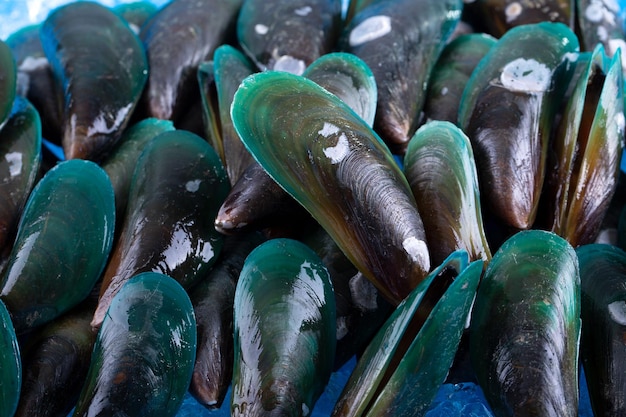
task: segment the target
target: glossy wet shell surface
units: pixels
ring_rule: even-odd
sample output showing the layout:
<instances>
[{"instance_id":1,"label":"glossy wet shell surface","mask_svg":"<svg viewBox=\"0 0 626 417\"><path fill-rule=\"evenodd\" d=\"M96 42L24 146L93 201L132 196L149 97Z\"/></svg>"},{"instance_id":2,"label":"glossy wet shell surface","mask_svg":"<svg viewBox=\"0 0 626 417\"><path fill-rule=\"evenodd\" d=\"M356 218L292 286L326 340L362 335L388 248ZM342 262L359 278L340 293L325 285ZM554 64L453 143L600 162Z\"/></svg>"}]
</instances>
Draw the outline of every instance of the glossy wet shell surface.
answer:
<instances>
[{"instance_id":1,"label":"glossy wet shell surface","mask_svg":"<svg viewBox=\"0 0 626 417\"><path fill-rule=\"evenodd\" d=\"M77 304L87 297L103 270L112 245L115 221L114 195L110 182L105 172L93 162L77 159L60 163L43 177L32 191L22 215L16 239L1 286L0 297L11 312L15 327L18 332L46 323Z\"/></svg>"},{"instance_id":2,"label":"glossy wet shell surface","mask_svg":"<svg viewBox=\"0 0 626 417\"><path fill-rule=\"evenodd\" d=\"M335 349L335 306L332 286L328 272L316 254L304 244L290 239L273 239L257 247L248 257L241 272L235 295L234 309L235 359L231 408L231 416L287 415L307 416L328 382L333 365Z\"/></svg>"},{"instance_id":3,"label":"glossy wet shell surface","mask_svg":"<svg viewBox=\"0 0 626 417\"><path fill-rule=\"evenodd\" d=\"M336 97L306 78L278 71L256 74L246 79L236 94L233 103L232 117L236 129L249 150L272 178L305 207L333 238L348 257L363 274L374 283L385 297L396 304L408 294L426 274L430 267L430 260L426 246L423 225L407 182L386 146L364 121ZM256 112L248 112L246 108L254 108Z\"/></svg>"},{"instance_id":4,"label":"glossy wet shell surface","mask_svg":"<svg viewBox=\"0 0 626 417\"><path fill-rule=\"evenodd\" d=\"M112 301L97 337L88 376L73 416L111 415L162 416L174 416L181 405L190 382L196 350L196 324L191 303L184 289L173 279L163 274L148 272L136 275L126 283Z\"/></svg>"}]
</instances>

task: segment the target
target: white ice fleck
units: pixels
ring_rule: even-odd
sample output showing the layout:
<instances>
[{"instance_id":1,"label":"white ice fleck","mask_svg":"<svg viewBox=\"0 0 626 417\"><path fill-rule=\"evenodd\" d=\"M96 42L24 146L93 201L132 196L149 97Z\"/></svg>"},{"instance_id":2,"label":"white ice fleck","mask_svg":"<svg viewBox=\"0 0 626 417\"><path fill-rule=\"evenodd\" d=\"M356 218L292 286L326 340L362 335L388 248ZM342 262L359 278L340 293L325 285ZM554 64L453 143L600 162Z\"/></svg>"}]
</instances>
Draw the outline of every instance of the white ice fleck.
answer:
<instances>
[{"instance_id":1,"label":"white ice fleck","mask_svg":"<svg viewBox=\"0 0 626 417\"><path fill-rule=\"evenodd\" d=\"M39 57L37 58L28 56L30 57L25 58L19 66L18 69L20 71L32 72L33 71L48 67L49 63L46 57Z\"/></svg>"},{"instance_id":2,"label":"white ice fleck","mask_svg":"<svg viewBox=\"0 0 626 417\"><path fill-rule=\"evenodd\" d=\"M613 0L602 0L607 9L615 13L617 13L620 11L620 7L617 1Z\"/></svg>"},{"instance_id":3,"label":"white ice fleck","mask_svg":"<svg viewBox=\"0 0 626 417\"><path fill-rule=\"evenodd\" d=\"M343 132L339 137L335 146L328 147L323 150L325 156L329 158L332 164L336 164L340 162L348 155L350 150L348 140Z\"/></svg>"},{"instance_id":4,"label":"white ice fleck","mask_svg":"<svg viewBox=\"0 0 626 417\"><path fill-rule=\"evenodd\" d=\"M306 16L311 13L312 9L310 6L305 6L295 9L295 14L296 14L303 17Z\"/></svg>"},{"instance_id":5,"label":"white ice fleck","mask_svg":"<svg viewBox=\"0 0 626 417\"><path fill-rule=\"evenodd\" d=\"M622 300L618 300L613 302L608 305L608 309L609 315L613 321L619 324L619 325L626 326L626 302Z\"/></svg>"},{"instance_id":6,"label":"white ice fleck","mask_svg":"<svg viewBox=\"0 0 626 417\"><path fill-rule=\"evenodd\" d=\"M11 152L6 154L5 153L5 158L9 165L9 172L11 177L14 177L20 175L22 170L22 153L18 152Z\"/></svg>"},{"instance_id":7,"label":"white ice fleck","mask_svg":"<svg viewBox=\"0 0 626 417\"><path fill-rule=\"evenodd\" d=\"M319 134L325 137L328 137L335 134L339 132L339 127L333 124L328 122L324 122L324 125L322 129L317 132Z\"/></svg>"},{"instance_id":8,"label":"white ice fleck","mask_svg":"<svg viewBox=\"0 0 626 417\"><path fill-rule=\"evenodd\" d=\"M302 403L302 415L303 417L307 417L308 416L310 411L308 406L304 403Z\"/></svg>"},{"instance_id":9,"label":"white ice fleck","mask_svg":"<svg viewBox=\"0 0 626 417\"><path fill-rule=\"evenodd\" d=\"M518 18L521 14L523 10L523 9L522 5L518 2L513 2L506 7L505 12L506 18L506 22L509 23Z\"/></svg>"},{"instance_id":10,"label":"white ice fleck","mask_svg":"<svg viewBox=\"0 0 626 417\"><path fill-rule=\"evenodd\" d=\"M304 61L295 58L288 55L285 55L278 58L275 63L273 69L277 71L282 71L290 73L297 75L302 75L302 74L306 68L306 65Z\"/></svg>"},{"instance_id":11,"label":"white ice fleck","mask_svg":"<svg viewBox=\"0 0 626 417\"><path fill-rule=\"evenodd\" d=\"M597 23L603 19L604 15L604 8L601 3L593 2L587 6L585 10L585 17L588 21Z\"/></svg>"},{"instance_id":12,"label":"white ice fleck","mask_svg":"<svg viewBox=\"0 0 626 417\"><path fill-rule=\"evenodd\" d=\"M254 27L256 33L260 35L263 35L267 34L269 29L268 26L261 24L256 24Z\"/></svg>"},{"instance_id":13,"label":"white ice fleck","mask_svg":"<svg viewBox=\"0 0 626 417\"><path fill-rule=\"evenodd\" d=\"M447 94L449 91L447 87L443 87L441 90L440 94L443 96L447 95Z\"/></svg>"},{"instance_id":14,"label":"white ice fleck","mask_svg":"<svg viewBox=\"0 0 626 417\"><path fill-rule=\"evenodd\" d=\"M623 112L618 112L615 117L615 121L619 132L623 133L625 129L626 121L625 117Z\"/></svg>"},{"instance_id":15,"label":"white ice fleck","mask_svg":"<svg viewBox=\"0 0 626 417\"><path fill-rule=\"evenodd\" d=\"M430 270L430 260L423 255L429 253L425 242L413 236L412 236L405 239L402 244L403 248L412 260L417 263L422 264L425 270Z\"/></svg>"},{"instance_id":16,"label":"white ice fleck","mask_svg":"<svg viewBox=\"0 0 626 417\"><path fill-rule=\"evenodd\" d=\"M607 41L608 37L608 32L605 26L598 26L597 29L597 36L600 41L603 42Z\"/></svg>"},{"instance_id":17,"label":"white ice fleck","mask_svg":"<svg viewBox=\"0 0 626 417\"><path fill-rule=\"evenodd\" d=\"M503 86L511 91L524 92L541 93L546 91L550 88L552 71L545 65L532 59L519 58L507 64L504 68L500 76L500 80Z\"/></svg>"},{"instance_id":18,"label":"white ice fleck","mask_svg":"<svg viewBox=\"0 0 626 417\"><path fill-rule=\"evenodd\" d=\"M364 43L377 39L386 35L391 32L391 21L390 16L380 15L368 18L359 24L350 32L349 41L350 46L353 47L358 46Z\"/></svg>"},{"instance_id":19,"label":"white ice fleck","mask_svg":"<svg viewBox=\"0 0 626 417\"><path fill-rule=\"evenodd\" d=\"M197 180L192 180L188 181L185 185L186 191L194 193L194 192L198 191L199 187L200 187L201 181L200 179L195 179Z\"/></svg>"}]
</instances>

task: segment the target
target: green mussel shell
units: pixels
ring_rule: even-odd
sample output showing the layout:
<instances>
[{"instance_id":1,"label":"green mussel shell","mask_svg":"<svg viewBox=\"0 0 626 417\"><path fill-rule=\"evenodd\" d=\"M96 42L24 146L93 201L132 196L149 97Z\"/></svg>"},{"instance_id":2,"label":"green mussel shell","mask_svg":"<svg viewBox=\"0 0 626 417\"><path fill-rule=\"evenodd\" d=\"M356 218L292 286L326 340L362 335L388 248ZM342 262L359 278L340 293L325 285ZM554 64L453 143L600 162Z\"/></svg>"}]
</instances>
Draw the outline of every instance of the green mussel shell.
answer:
<instances>
[{"instance_id":1,"label":"green mussel shell","mask_svg":"<svg viewBox=\"0 0 626 417\"><path fill-rule=\"evenodd\" d=\"M77 304L88 296L103 270L112 245L115 221L114 195L111 184L105 172L93 162L78 159L62 162L46 173L33 190L27 202L19 224L17 236L0 287L0 296L11 313L17 333L50 321Z\"/></svg>"},{"instance_id":2,"label":"green mussel shell","mask_svg":"<svg viewBox=\"0 0 626 417\"><path fill-rule=\"evenodd\" d=\"M134 172L138 159L145 146L153 139L161 133L174 130L173 124L171 121L149 118L141 121L128 128L123 134L120 141L102 163L101 166L108 175L112 184L115 196L116 212L116 218L118 223L122 223L126 209L132 176Z\"/></svg>"},{"instance_id":3,"label":"green mussel shell","mask_svg":"<svg viewBox=\"0 0 626 417\"><path fill-rule=\"evenodd\" d=\"M41 161L41 124L38 112L26 99L18 96L15 100L12 112L0 132L0 251L9 247L13 243L22 211L30 193L35 184Z\"/></svg>"},{"instance_id":4,"label":"green mussel shell","mask_svg":"<svg viewBox=\"0 0 626 417\"><path fill-rule=\"evenodd\" d=\"M420 127L409 143L404 159L404 171L417 202L419 211L422 217L433 264L441 264L453 251L462 249L468 252L471 260L482 259L487 262L492 258L483 227L477 175L472 148L468 138L459 128L449 122L432 121Z\"/></svg>"},{"instance_id":5,"label":"green mussel shell","mask_svg":"<svg viewBox=\"0 0 626 417\"><path fill-rule=\"evenodd\" d=\"M452 254L423 281L396 309L378 332L359 360L335 406L332 416L398 416L402 415L421 416L426 413L438 389L445 379L456 353L482 271L482 261L476 261L468 266L468 254L462 250Z\"/></svg>"},{"instance_id":6,"label":"green mussel shell","mask_svg":"<svg viewBox=\"0 0 626 417\"><path fill-rule=\"evenodd\" d=\"M109 151L120 138L141 95L148 76L147 58L141 42L124 20L108 8L94 2L85 1L72 3L55 9L43 23L40 32L44 51L51 65L57 81L62 87L65 99L63 123L64 127L63 148L67 159L79 158L99 161L105 152Z\"/></svg>"},{"instance_id":7,"label":"green mussel shell","mask_svg":"<svg viewBox=\"0 0 626 417\"><path fill-rule=\"evenodd\" d=\"M327 53L309 65L302 75L313 81L341 99L363 119L369 126L373 126L376 110L378 94L376 82L372 71L364 61L355 55L343 52Z\"/></svg>"},{"instance_id":8,"label":"green mussel shell","mask_svg":"<svg viewBox=\"0 0 626 417\"><path fill-rule=\"evenodd\" d=\"M580 283L578 259L574 250L568 242L551 232L532 230L517 233L507 240L494 255L486 270L477 294L471 322L470 347L472 362L479 383L496 416L534 415L539 416L578 416L578 345L580 334Z\"/></svg>"},{"instance_id":9,"label":"green mussel shell","mask_svg":"<svg viewBox=\"0 0 626 417\"><path fill-rule=\"evenodd\" d=\"M87 379L72 417L100 415L150 417L174 417L180 407L190 382L196 350L196 324L191 303L185 290L173 279L163 274L147 272L135 276L124 285L113 299L97 336Z\"/></svg>"},{"instance_id":10,"label":"green mussel shell","mask_svg":"<svg viewBox=\"0 0 626 417\"><path fill-rule=\"evenodd\" d=\"M403 154L406 145L421 123L420 117L427 91L428 79L437 59L453 30L460 19L463 2L459 0L442 0L438 1L422 0L382 0L373 2L356 14L345 27L339 42L340 50L354 54L363 60L371 68L378 86L378 104L374 127L377 132L395 153Z\"/></svg>"},{"instance_id":11,"label":"green mussel shell","mask_svg":"<svg viewBox=\"0 0 626 417\"><path fill-rule=\"evenodd\" d=\"M90 365L96 334L92 330L90 323L95 305L95 300L88 299L77 307L37 330L27 341L23 354L23 379L19 402L15 417L50 417L67 416L76 404Z\"/></svg>"},{"instance_id":12,"label":"green mussel shell","mask_svg":"<svg viewBox=\"0 0 626 417\"><path fill-rule=\"evenodd\" d=\"M169 2L149 19L142 28L140 35L147 52L150 70L149 80L143 98L148 116L176 121L186 112L190 97L197 96L196 72L201 62L211 59L216 48L234 37L236 19L243 0L174 0Z\"/></svg>"},{"instance_id":13,"label":"green mussel shell","mask_svg":"<svg viewBox=\"0 0 626 417\"><path fill-rule=\"evenodd\" d=\"M199 85L202 108L202 120L204 128L204 136L219 156L223 164L226 165L223 143L221 137L221 133L219 109L219 104L217 96L217 89L215 81L215 69L213 59L199 64L197 72L197 80Z\"/></svg>"},{"instance_id":14,"label":"green mussel shell","mask_svg":"<svg viewBox=\"0 0 626 417\"><path fill-rule=\"evenodd\" d=\"M534 222L544 179L549 135L560 99L557 82L557 74L565 73L567 65L559 66L567 55L578 50L578 42L573 32L564 24L543 22L511 28L484 57L473 72L464 91L460 106L459 125L471 140L477 166L481 195L486 207L506 224L519 230L531 227Z\"/></svg>"},{"instance_id":15,"label":"green mussel shell","mask_svg":"<svg viewBox=\"0 0 626 417\"><path fill-rule=\"evenodd\" d=\"M232 116L235 127L247 148L273 179L306 208L333 238L351 261L379 290L391 303L398 304L425 277L430 267L430 259L425 241L423 225L408 183L386 146L371 128L341 100L306 78L284 72L272 71L253 75L244 80L233 101Z\"/></svg>"},{"instance_id":16,"label":"green mussel shell","mask_svg":"<svg viewBox=\"0 0 626 417\"><path fill-rule=\"evenodd\" d=\"M264 415L307 416L328 382L333 365L335 350L335 326L336 322L333 290L329 274L320 259L308 246L292 239L272 239L258 246L246 259L236 288L234 304L234 346L235 352L231 406L231 416L260 416Z\"/></svg>"},{"instance_id":17,"label":"green mussel shell","mask_svg":"<svg viewBox=\"0 0 626 417\"><path fill-rule=\"evenodd\" d=\"M551 147L555 161L550 165L554 168L548 172L543 194L547 208L541 212L547 215L546 227L568 240L574 247L594 242L600 230L601 225L617 186L624 143L625 121L623 111L623 79L620 53L611 60L607 57L602 46L598 45L576 85L566 107Z\"/></svg>"},{"instance_id":18,"label":"green mussel shell","mask_svg":"<svg viewBox=\"0 0 626 417\"><path fill-rule=\"evenodd\" d=\"M17 88L17 71L16 62L11 49L7 43L0 40L0 126L6 121L11 111L16 94Z\"/></svg>"},{"instance_id":19,"label":"green mussel shell","mask_svg":"<svg viewBox=\"0 0 626 417\"><path fill-rule=\"evenodd\" d=\"M581 310L582 330L580 346L580 356L584 369L594 416L603 417L623 415L626 411L626 343L624 337L626 326L625 310L626 302L626 252L614 246L603 244L590 244L581 246L576 249L580 264L581 294Z\"/></svg>"},{"instance_id":20,"label":"green mussel shell","mask_svg":"<svg viewBox=\"0 0 626 417\"><path fill-rule=\"evenodd\" d=\"M301 75L308 65L321 56L333 50L340 29L341 1L337 0L244 0L237 22L237 37L242 48L260 70L279 70Z\"/></svg>"},{"instance_id":21,"label":"green mussel shell","mask_svg":"<svg viewBox=\"0 0 626 417\"><path fill-rule=\"evenodd\" d=\"M0 404L0 417L13 417L16 410L21 389L22 371L21 357L16 335L9 312L3 302L0 299Z\"/></svg>"},{"instance_id":22,"label":"green mussel shell","mask_svg":"<svg viewBox=\"0 0 626 417\"><path fill-rule=\"evenodd\" d=\"M459 36L445 46L434 67L429 81L428 90L424 105L424 116L426 121L433 120L441 120L457 124L459 107L464 89L473 71L480 61L495 44L496 39L486 34L471 33Z\"/></svg>"},{"instance_id":23,"label":"green mussel shell","mask_svg":"<svg viewBox=\"0 0 626 417\"><path fill-rule=\"evenodd\" d=\"M162 132L147 144L137 162L130 188L127 209L122 229L104 273L99 304L92 323L95 328L99 326L113 297L126 281L140 272L159 272L172 277L186 288L190 288L212 268L223 246L223 236L214 229L213 225L217 210L229 191L228 179L218 156L208 143L195 134L182 130Z\"/></svg>"}]
</instances>

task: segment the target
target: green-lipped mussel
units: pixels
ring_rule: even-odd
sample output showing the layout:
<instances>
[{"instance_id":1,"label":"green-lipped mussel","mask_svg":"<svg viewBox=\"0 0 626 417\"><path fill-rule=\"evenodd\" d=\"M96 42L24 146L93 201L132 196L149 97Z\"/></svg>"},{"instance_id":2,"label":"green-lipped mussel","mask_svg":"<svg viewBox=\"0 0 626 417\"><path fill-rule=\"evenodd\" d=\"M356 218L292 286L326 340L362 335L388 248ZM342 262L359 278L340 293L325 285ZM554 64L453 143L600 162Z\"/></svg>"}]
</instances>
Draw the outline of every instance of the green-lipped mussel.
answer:
<instances>
[{"instance_id":1,"label":"green-lipped mussel","mask_svg":"<svg viewBox=\"0 0 626 417\"><path fill-rule=\"evenodd\" d=\"M572 246L565 240L551 232L536 230L518 232L507 240L494 255L486 270L477 294L471 320L470 347L472 362L479 383L496 416L578 416L578 346L580 334L580 283L578 258Z\"/></svg>"},{"instance_id":2,"label":"green-lipped mussel","mask_svg":"<svg viewBox=\"0 0 626 417\"><path fill-rule=\"evenodd\" d=\"M625 309L626 301L626 253L617 247L604 244L591 244L578 247L576 251L580 264L581 294L581 310L582 330L580 346L580 357L584 370L594 416L598 417L623 415L626 411L626 374L624 366L626 358L626 343L624 337L626 325Z\"/></svg>"},{"instance_id":3,"label":"green-lipped mussel","mask_svg":"<svg viewBox=\"0 0 626 417\"><path fill-rule=\"evenodd\" d=\"M452 254L423 280L396 309L375 336L359 360L335 406L332 416L420 416L425 414L439 387L443 382L453 361L476 291L482 272L482 259L468 265L468 254L461 250Z\"/></svg>"},{"instance_id":4,"label":"green-lipped mussel","mask_svg":"<svg viewBox=\"0 0 626 417\"><path fill-rule=\"evenodd\" d=\"M284 72L275 71L255 74L245 79L235 96L232 109L233 124L248 149L273 179L306 208L333 238L351 261L381 292L391 303L398 304L430 271L430 258L425 240L424 228L408 183L386 146L374 131L341 100L306 78ZM246 111L248 107L256 108L255 112Z\"/></svg>"},{"instance_id":5,"label":"green-lipped mussel","mask_svg":"<svg viewBox=\"0 0 626 417\"><path fill-rule=\"evenodd\" d=\"M461 249L468 252L471 260L482 259L487 262L492 258L483 227L477 176L473 153L469 139L459 128L449 122L432 121L421 126L409 142L404 160L404 171L417 202L419 211L423 219L426 235L433 264L438 265L453 252Z\"/></svg>"},{"instance_id":6,"label":"green-lipped mussel","mask_svg":"<svg viewBox=\"0 0 626 417\"><path fill-rule=\"evenodd\" d=\"M130 188L126 213L122 228L104 273L99 302L92 324L97 328L102 321L112 298L126 281L138 273L151 271L163 273L175 279L186 288L190 288L211 268L220 252L223 244L223 237L213 227L214 219L220 204L228 193L229 187L227 176L218 156L208 143L192 133L180 129L161 133L148 143L137 162Z\"/></svg>"},{"instance_id":7,"label":"green-lipped mussel","mask_svg":"<svg viewBox=\"0 0 626 417\"><path fill-rule=\"evenodd\" d=\"M111 184L105 172L93 162L77 159L61 162L43 177L34 188L27 202L18 227L17 236L3 277L0 283L0 297L5 303L11 314L15 328L20 333L50 321L79 303L88 296L103 270L112 246L115 221L114 196Z\"/></svg>"},{"instance_id":8,"label":"green-lipped mussel","mask_svg":"<svg viewBox=\"0 0 626 417\"><path fill-rule=\"evenodd\" d=\"M290 239L272 239L258 246L246 259L236 288L234 304L234 346L235 352L231 406L231 416L255 416L276 415L307 416L328 382L334 362L336 331L335 309L333 289L329 274L318 256L306 245Z\"/></svg>"},{"instance_id":9,"label":"green-lipped mussel","mask_svg":"<svg viewBox=\"0 0 626 417\"><path fill-rule=\"evenodd\" d=\"M567 57L578 49L578 42L573 32L566 26L560 23L539 23L515 27L508 31L490 50L480 62L472 74L464 91L459 113L459 125L471 140L477 167L483 205L506 224L517 229L526 229L532 226L536 216L546 168L547 149L550 131L560 99L557 81L567 84L555 74L566 73L567 65L561 65Z\"/></svg>"},{"instance_id":10,"label":"green-lipped mussel","mask_svg":"<svg viewBox=\"0 0 626 417\"><path fill-rule=\"evenodd\" d=\"M154 272L145 272L135 276L126 282L112 300L97 336L87 377L72 417L100 415L170 417L174 416L180 407L190 382L196 351L196 324L190 299L182 286L169 276Z\"/></svg>"},{"instance_id":11,"label":"green-lipped mussel","mask_svg":"<svg viewBox=\"0 0 626 417\"><path fill-rule=\"evenodd\" d=\"M52 67L56 80L62 87L64 98L63 131L63 147L66 159L79 158L93 160L101 160L120 138L140 97L148 76L147 58L140 40L120 17L108 8L93 2L84 1L72 3L55 9L42 24L40 34L44 51Z\"/></svg>"}]
</instances>

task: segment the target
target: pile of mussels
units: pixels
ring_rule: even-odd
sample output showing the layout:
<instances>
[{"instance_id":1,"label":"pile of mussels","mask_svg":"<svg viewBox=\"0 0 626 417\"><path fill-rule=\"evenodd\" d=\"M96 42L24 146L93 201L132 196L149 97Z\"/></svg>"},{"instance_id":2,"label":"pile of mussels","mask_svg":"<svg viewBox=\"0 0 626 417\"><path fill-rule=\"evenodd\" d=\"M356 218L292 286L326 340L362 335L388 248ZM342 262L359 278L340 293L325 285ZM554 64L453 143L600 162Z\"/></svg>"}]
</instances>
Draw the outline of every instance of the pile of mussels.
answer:
<instances>
[{"instance_id":1,"label":"pile of mussels","mask_svg":"<svg viewBox=\"0 0 626 417\"><path fill-rule=\"evenodd\" d=\"M578 411L579 365L584 367L595 416L626 416L626 227L619 166L624 144L623 11L614 0L475 0L353 0L344 10L340 0L173 0L160 10L145 1L112 8L80 0L54 10L43 23L22 29L0 43L0 268L0 416L65 416L75 406L74 416L175 416L187 391L208 408L219 408L232 384L231 415L308 416L333 371L356 355L358 362L335 406L333 416L423 416L442 382L462 377L477 381L496 415L575 416ZM61 161L50 150L56 145L64 149Z\"/></svg>"}]
</instances>

